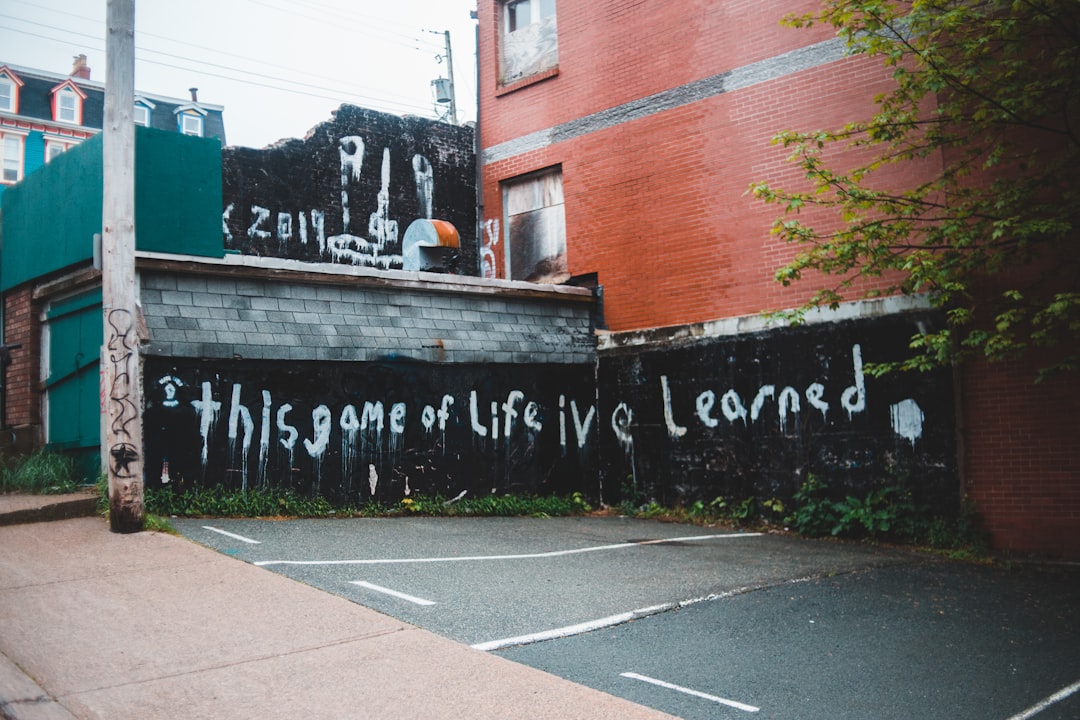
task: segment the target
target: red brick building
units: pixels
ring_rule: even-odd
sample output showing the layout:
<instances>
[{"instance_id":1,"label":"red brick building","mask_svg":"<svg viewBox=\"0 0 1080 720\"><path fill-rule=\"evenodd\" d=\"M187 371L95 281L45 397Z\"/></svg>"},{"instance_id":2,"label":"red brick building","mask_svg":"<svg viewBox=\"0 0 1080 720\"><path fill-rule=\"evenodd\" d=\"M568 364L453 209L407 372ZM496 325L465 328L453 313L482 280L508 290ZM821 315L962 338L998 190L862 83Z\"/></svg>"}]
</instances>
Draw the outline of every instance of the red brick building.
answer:
<instances>
[{"instance_id":1,"label":"red brick building","mask_svg":"<svg viewBox=\"0 0 1080 720\"><path fill-rule=\"evenodd\" d=\"M778 210L755 199L747 190L756 180L789 187L798 181L798 168L786 162L787 151L769 142L782 129L835 128L870 113L873 95L888 89L892 72L875 59L844 57L844 46L828 26L797 30L780 25L782 15L815 10L817 0L650 3L615 0L575 3L552 0L479 0L480 127L483 221L482 266L486 275L515 279L558 281L594 273L602 288L606 326L617 336L652 328L668 328L669 337L700 334L706 324L799 305L815 289L811 281L785 289L772 275L795 251L769 232ZM974 501L999 549L1080 557L1080 444L1077 440L1079 402L1075 377L1037 386L1022 367L973 364L954 377L955 470L960 490Z\"/></svg>"}]
</instances>

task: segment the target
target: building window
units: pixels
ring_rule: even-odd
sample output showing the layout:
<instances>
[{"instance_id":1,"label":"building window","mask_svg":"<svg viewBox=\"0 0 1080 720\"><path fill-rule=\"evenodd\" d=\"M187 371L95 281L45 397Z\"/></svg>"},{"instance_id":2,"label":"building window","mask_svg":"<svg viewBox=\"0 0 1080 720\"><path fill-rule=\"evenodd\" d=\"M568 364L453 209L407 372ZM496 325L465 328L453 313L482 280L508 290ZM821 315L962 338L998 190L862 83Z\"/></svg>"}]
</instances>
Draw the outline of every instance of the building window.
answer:
<instances>
[{"instance_id":1,"label":"building window","mask_svg":"<svg viewBox=\"0 0 1080 720\"><path fill-rule=\"evenodd\" d=\"M569 278L566 254L565 217L561 168L554 168L503 183L504 225L507 229L506 260L508 277L513 280L552 283L560 283Z\"/></svg>"},{"instance_id":2,"label":"building window","mask_svg":"<svg viewBox=\"0 0 1080 720\"><path fill-rule=\"evenodd\" d=\"M556 19L556 0L510 0L502 4L501 63L501 83L505 85L558 66L557 26Z\"/></svg>"},{"instance_id":3,"label":"building window","mask_svg":"<svg viewBox=\"0 0 1080 720\"><path fill-rule=\"evenodd\" d=\"M57 93L57 98L56 121L78 124L78 98L72 89L66 88Z\"/></svg>"},{"instance_id":4,"label":"building window","mask_svg":"<svg viewBox=\"0 0 1080 720\"><path fill-rule=\"evenodd\" d=\"M47 137L45 151L45 163L51 162L56 157L78 143L67 140L63 140L55 138Z\"/></svg>"},{"instance_id":5,"label":"building window","mask_svg":"<svg viewBox=\"0 0 1080 720\"><path fill-rule=\"evenodd\" d=\"M22 176L23 164L23 139L21 135L7 134L0 134L0 181L6 184L11 184L20 180Z\"/></svg>"},{"instance_id":6,"label":"building window","mask_svg":"<svg viewBox=\"0 0 1080 720\"><path fill-rule=\"evenodd\" d=\"M133 110L133 119L135 124L148 127L150 124L150 111L147 106L140 104L135 104Z\"/></svg>"},{"instance_id":7,"label":"building window","mask_svg":"<svg viewBox=\"0 0 1080 720\"><path fill-rule=\"evenodd\" d=\"M5 112L17 114L19 111L19 93L20 87L25 83L5 65L0 65L0 112Z\"/></svg>"},{"instance_id":8,"label":"building window","mask_svg":"<svg viewBox=\"0 0 1080 720\"><path fill-rule=\"evenodd\" d=\"M203 133L203 117L197 114L187 113L180 114L180 132L187 135L202 137Z\"/></svg>"},{"instance_id":9,"label":"building window","mask_svg":"<svg viewBox=\"0 0 1080 720\"><path fill-rule=\"evenodd\" d=\"M0 111L9 112L16 112L15 108L16 92L15 83L5 76L0 75Z\"/></svg>"}]
</instances>

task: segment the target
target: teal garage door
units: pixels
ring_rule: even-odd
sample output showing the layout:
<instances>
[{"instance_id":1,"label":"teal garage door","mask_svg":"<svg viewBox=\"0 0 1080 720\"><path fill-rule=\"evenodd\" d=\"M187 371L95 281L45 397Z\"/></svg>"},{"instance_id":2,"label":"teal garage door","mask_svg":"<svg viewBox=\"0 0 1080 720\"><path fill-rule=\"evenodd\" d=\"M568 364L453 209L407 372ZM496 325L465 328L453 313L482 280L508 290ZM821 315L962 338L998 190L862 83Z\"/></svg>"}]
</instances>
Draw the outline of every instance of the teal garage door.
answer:
<instances>
[{"instance_id":1,"label":"teal garage door","mask_svg":"<svg viewBox=\"0 0 1080 720\"><path fill-rule=\"evenodd\" d=\"M52 451L63 452L74 457L85 482L95 482L100 474L100 432L99 353L103 341L102 294L100 289L49 304L44 327L48 374L45 384L46 422L46 448Z\"/></svg>"}]
</instances>

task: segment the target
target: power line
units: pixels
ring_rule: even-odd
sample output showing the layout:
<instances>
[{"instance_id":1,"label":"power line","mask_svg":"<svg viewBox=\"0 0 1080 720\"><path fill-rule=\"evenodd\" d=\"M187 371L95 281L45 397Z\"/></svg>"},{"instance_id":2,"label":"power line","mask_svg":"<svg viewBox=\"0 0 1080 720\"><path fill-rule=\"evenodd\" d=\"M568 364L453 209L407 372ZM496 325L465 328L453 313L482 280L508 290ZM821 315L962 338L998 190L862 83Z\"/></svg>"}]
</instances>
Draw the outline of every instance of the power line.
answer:
<instances>
[{"instance_id":1,"label":"power line","mask_svg":"<svg viewBox=\"0 0 1080 720\"><path fill-rule=\"evenodd\" d=\"M384 95L377 97L360 93L341 87L328 87L298 80L292 80L240 68L233 67L141 46L137 46L139 51L163 56L234 73L277 81L274 85L244 79L233 74L224 74L201 69L196 67L188 67L142 57L140 61L152 64L234 81L240 83L294 92L281 87L282 83L305 88L300 94L328 99L345 96L390 104L412 110L427 107L423 104L408 101L404 95ZM100 43L100 38L90 34L15 17L0 13L0 17L63 32ZM4 29L30 36L58 42L68 42L61 38L23 30L4 25L0 25ZM100 45L91 46L85 43L92 50L101 51ZM335 95L325 95L309 91L317 91L335 93ZM250 58L243 58L257 63L262 61ZM293 71L285 66L275 65L280 68ZM334 81L336 79L323 76L323 79Z\"/></svg>"},{"instance_id":2,"label":"power line","mask_svg":"<svg viewBox=\"0 0 1080 720\"><path fill-rule=\"evenodd\" d=\"M219 78L245 85L270 89L286 93L340 102L348 100L359 100L375 102L384 107L391 106L411 111L422 110L428 112L429 108L422 104L400 102L383 98L379 98L348 92L343 92L330 88L324 88L294 81L281 81L307 90L282 87L281 83L272 84L238 78L233 76L196 69L150 59L145 57L138 60L140 62L195 73L203 76ZM67 43L63 39L16 29L0 24L0 29L10 30L29 36L56 42ZM330 95L312 90L323 90L335 93ZM99 47L90 47L91 50L104 51ZM85 35L77 32L64 30L72 34Z\"/></svg>"}]
</instances>

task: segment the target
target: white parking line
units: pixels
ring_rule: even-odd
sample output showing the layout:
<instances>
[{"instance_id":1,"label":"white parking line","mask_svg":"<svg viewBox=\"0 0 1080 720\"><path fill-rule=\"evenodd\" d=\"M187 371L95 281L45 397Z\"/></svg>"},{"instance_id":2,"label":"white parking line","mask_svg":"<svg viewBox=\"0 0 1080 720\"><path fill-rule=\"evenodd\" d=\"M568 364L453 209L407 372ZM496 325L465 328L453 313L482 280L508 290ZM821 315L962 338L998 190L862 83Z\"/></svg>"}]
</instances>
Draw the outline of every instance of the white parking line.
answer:
<instances>
[{"instance_id":1,"label":"white parking line","mask_svg":"<svg viewBox=\"0 0 1080 720\"><path fill-rule=\"evenodd\" d=\"M675 537L655 540L621 543L549 552L503 555L451 557L363 559L351 560L269 560L254 562L257 566L286 565L317 566L348 565L405 564L508 560L550 558L593 552L677 542L758 537L762 533L735 533L731 534L717 534L686 537Z\"/></svg>"},{"instance_id":2,"label":"white parking line","mask_svg":"<svg viewBox=\"0 0 1080 720\"><path fill-rule=\"evenodd\" d=\"M492 651L581 634L622 624L649 616L687 607L701 603L728 598L771 587L778 584L764 584L753 586L745 586L723 592L685 600L660 604L573 625L535 633L474 644L469 647L483 651ZM789 580L779 584L792 584L806 582L813 578L805 577Z\"/></svg>"},{"instance_id":3,"label":"white parking line","mask_svg":"<svg viewBox=\"0 0 1080 720\"><path fill-rule=\"evenodd\" d=\"M387 588L363 581L350 581L350 583L365 588L399 598L418 605L425 606L435 605L436 602L416 597Z\"/></svg>"},{"instance_id":4,"label":"white parking line","mask_svg":"<svg viewBox=\"0 0 1080 720\"><path fill-rule=\"evenodd\" d=\"M1027 720L1046 709L1052 705L1063 700L1080 691L1080 681L1077 681L1022 712L1011 717L1007 720Z\"/></svg>"},{"instance_id":5,"label":"white parking line","mask_svg":"<svg viewBox=\"0 0 1080 720\"><path fill-rule=\"evenodd\" d=\"M621 673L622 677L637 680L682 693L707 700L730 707L751 713L759 712L760 708L705 693L634 673L630 672Z\"/></svg>"},{"instance_id":6,"label":"white parking line","mask_svg":"<svg viewBox=\"0 0 1080 720\"><path fill-rule=\"evenodd\" d=\"M644 608L570 626L541 632L470 645L474 649L484 651L491 651L576 635L621 624L644 617L673 609L679 605L676 603L668 603L660 605Z\"/></svg>"},{"instance_id":7,"label":"white parking line","mask_svg":"<svg viewBox=\"0 0 1080 720\"><path fill-rule=\"evenodd\" d=\"M249 544L261 544L261 542L217 528L209 526L201 526L205 529Z\"/></svg>"}]
</instances>

